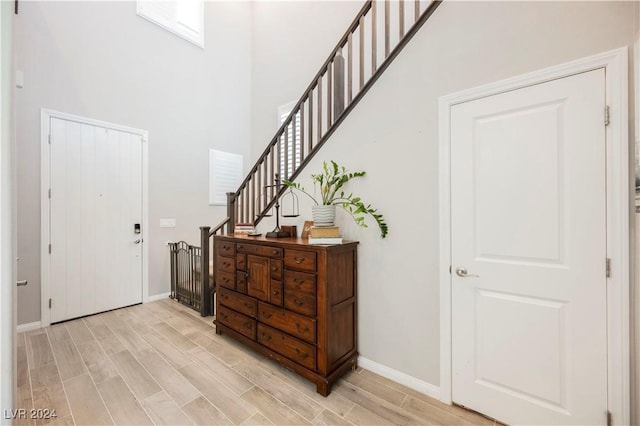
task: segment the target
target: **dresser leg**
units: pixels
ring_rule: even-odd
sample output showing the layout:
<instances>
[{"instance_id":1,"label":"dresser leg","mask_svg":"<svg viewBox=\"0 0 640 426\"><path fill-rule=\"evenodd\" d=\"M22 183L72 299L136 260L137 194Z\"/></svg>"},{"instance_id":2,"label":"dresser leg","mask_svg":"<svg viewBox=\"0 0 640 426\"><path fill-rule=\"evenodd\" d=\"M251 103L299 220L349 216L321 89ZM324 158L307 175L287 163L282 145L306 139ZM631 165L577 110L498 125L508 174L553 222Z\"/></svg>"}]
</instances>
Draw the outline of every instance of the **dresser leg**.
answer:
<instances>
[{"instance_id":1,"label":"dresser leg","mask_svg":"<svg viewBox=\"0 0 640 426\"><path fill-rule=\"evenodd\" d=\"M316 383L317 389L317 393L325 397L330 393L331 389L331 387L327 381L321 381L323 382L318 382Z\"/></svg>"}]
</instances>

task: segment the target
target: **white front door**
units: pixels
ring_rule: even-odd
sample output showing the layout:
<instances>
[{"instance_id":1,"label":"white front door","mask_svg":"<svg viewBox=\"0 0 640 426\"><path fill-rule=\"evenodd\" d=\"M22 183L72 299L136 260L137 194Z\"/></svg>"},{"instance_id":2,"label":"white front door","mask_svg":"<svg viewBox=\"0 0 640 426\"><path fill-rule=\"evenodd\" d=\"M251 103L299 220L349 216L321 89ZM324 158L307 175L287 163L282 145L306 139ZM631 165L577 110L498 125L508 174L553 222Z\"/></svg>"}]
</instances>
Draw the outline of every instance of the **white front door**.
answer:
<instances>
[{"instance_id":1,"label":"white front door","mask_svg":"<svg viewBox=\"0 0 640 426\"><path fill-rule=\"evenodd\" d=\"M50 239L51 245L50 266L51 322L56 322L142 302L142 234L135 231L142 228L142 136L117 130L51 117L50 180L51 188L50 211Z\"/></svg>"},{"instance_id":2,"label":"white front door","mask_svg":"<svg viewBox=\"0 0 640 426\"><path fill-rule=\"evenodd\" d=\"M606 422L607 398L606 226L606 190L604 109L605 105L605 72L600 69L456 105L451 110L452 372L452 401L511 424L602 424Z\"/></svg>"}]
</instances>

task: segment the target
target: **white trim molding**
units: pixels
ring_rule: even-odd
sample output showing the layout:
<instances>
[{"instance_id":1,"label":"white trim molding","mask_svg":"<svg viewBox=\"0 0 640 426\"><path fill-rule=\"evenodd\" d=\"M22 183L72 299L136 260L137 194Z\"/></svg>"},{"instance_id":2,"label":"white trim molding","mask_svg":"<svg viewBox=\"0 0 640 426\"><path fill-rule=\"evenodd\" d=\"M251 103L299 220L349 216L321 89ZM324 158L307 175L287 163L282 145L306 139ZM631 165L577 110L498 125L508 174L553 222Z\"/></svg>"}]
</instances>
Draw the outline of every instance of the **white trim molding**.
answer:
<instances>
[{"instance_id":1,"label":"white trim molding","mask_svg":"<svg viewBox=\"0 0 640 426\"><path fill-rule=\"evenodd\" d=\"M169 292L165 292L167 293L161 293L153 295L147 296L147 298L143 300L143 303L147 303L169 298L171 293Z\"/></svg>"},{"instance_id":2,"label":"white trim molding","mask_svg":"<svg viewBox=\"0 0 640 426\"><path fill-rule=\"evenodd\" d=\"M440 400L446 403L452 403L451 328L451 277L449 270L451 264L450 175L450 108L457 104L597 69L606 69L606 101L611 110L610 123L606 128L607 149L606 153L607 183L607 255L611 259L612 273L607 286L608 338L608 405L615 424L630 424L629 301L630 259L630 205L632 186L629 170L628 97L628 47L623 47L596 55L501 81L444 96L439 99L439 168L440 286Z\"/></svg>"},{"instance_id":3,"label":"white trim molding","mask_svg":"<svg viewBox=\"0 0 640 426\"><path fill-rule=\"evenodd\" d=\"M378 363L363 357L359 355L358 360L358 366L405 386L432 398L440 400L441 396L440 388L437 386L421 380L407 374Z\"/></svg>"},{"instance_id":4,"label":"white trim molding","mask_svg":"<svg viewBox=\"0 0 640 426\"><path fill-rule=\"evenodd\" d=\"M35 322L27 323L18 325L16 328L16 332L19 333L31 331L36 330L42 328L42 326L41 321L37 321Z\"/></svg>"},{"instance_id":5,"label":"white trim molding","mask_svg":"<svg viewBox=\"0 0 640 426\"><path fill-rule=\"evenodd\" d=\"M121 131L141 136L142 140L142 239L144 243L142 247L142 298L143 302L148 299L149 285L149 202L148 198L149 190L148 143L149 139L148 131L84 117L42 108L41 113L41 327L45 327L51 324L48 302L50 297L50 266L48 249L50 230L50 216L48 192L50 185L50 147L49 143L50 123L52 118L56 118L69 121Z\"/></svg>"}]
</instances>

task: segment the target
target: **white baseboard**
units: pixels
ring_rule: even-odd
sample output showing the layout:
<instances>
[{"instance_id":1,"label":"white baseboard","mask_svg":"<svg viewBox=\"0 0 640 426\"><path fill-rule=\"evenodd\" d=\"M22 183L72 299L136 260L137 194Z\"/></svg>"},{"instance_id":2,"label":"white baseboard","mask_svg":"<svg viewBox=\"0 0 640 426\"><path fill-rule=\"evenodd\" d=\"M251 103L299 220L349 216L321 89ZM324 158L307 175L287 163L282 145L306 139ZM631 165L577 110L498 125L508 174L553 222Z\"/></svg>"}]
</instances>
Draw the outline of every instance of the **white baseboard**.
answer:
<instances>
[{"instance_id":1,"label":"white baseboard","mask_svg":"<svg viewBox=\"0 0 640 426\"><path fill-rule=\"evenodd\" d=\"M42 328L41 323L41 321L38 321L34 322L17 325L16 332L18 333L30 331L35 330Z\"/></svg>"},{"instance_id":2,"label":"white baseboard","mask_svg":"<svg viewBox=\"0 0 640 426\"><path fill-rule=\"evenodd\" d=\"M148 296L144 303L147 303L159 300L164 299L169 297L171 293L169 292L165 292L167 293L162 293Z\"/></svg>"},{"instance_id":3,"label":"white baseboard","mask_svg":"<svg viewBox=\"0 0 640 426\"><path fill-rule=\"evenodd\" d=\"M441 392L439 387L411 376L405 373L393 369L363 357L359 355L358 360L358 365L361 367L379 375L396 382L435 399L440 400L440 396Z\"/></svg>"}]
</instances>

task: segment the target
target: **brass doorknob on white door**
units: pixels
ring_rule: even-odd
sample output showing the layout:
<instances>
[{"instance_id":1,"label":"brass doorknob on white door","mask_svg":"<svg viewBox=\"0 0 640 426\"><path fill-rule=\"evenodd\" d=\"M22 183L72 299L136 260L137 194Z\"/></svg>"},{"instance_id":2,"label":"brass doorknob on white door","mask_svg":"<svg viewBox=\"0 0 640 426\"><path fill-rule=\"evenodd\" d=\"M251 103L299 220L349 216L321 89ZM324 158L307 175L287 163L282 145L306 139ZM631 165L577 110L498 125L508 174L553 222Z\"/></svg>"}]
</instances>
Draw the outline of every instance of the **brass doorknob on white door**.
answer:
<instances>
[{"instance_id":1,"label":"brass doorknob on white door","mask_svg":"<svg viewBox=\"0 0 640 426\"><path fill-rule=\"evenodd\" d=\"M479 277L479 275L472 274L468 274L466 268L462 267L457 267L455 271L458 276L461 277Z\"/></svg>"}]
</instances>

